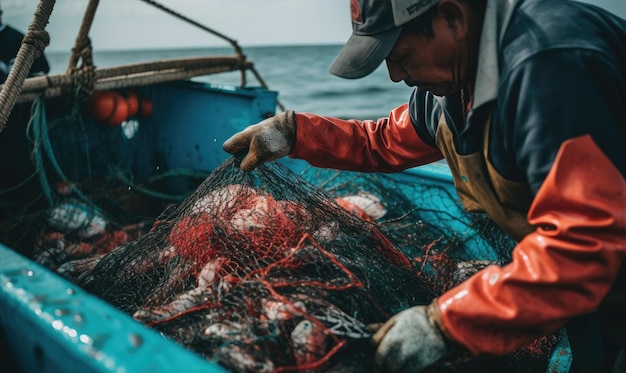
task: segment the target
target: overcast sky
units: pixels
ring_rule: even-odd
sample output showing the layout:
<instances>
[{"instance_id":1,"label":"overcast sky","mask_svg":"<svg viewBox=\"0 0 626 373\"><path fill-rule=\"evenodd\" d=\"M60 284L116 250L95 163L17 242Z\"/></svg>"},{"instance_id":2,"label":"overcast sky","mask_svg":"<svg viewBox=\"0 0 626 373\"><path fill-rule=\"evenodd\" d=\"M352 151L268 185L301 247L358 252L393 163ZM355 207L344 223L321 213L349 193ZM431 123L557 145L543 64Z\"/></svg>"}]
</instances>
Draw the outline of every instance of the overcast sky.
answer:
<instances>
[{"instance_id":1,"label":"overcast sky","mask_svg":"<svg viewBox=\"0 0 626 373\"><path fill-rule=\"evenodd\" d=\"M241 46L264 45L321 44L342 44L349 37L351 30L349 8L349 0L156 0L161 4L182 14L237 41ZM101 0L90 34L94 48L103 49L144 49L182 47L229 46L225 42L140 0ZM88 0L58 0L55 5L47 30L52 38L48 50L70 50L74 43ZM0 0L3 11L3 22L26 30L32 21L35 10L39 4L39 0ZM610 10L626 18L626 0L585 0Z\"/></svg>"}]
</instances>

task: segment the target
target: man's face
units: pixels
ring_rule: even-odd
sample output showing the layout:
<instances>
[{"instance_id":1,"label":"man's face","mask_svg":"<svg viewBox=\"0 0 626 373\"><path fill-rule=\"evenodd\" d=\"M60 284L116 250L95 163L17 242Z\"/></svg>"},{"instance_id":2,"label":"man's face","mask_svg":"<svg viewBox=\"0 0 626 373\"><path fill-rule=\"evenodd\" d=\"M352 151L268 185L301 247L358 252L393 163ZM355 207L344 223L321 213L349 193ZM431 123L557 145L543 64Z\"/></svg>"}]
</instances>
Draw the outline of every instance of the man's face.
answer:
<instances>
[{"instance_id":1,"label":"man's face","mask_svg":"<svg viewBox=\"0 0 626 373\"><path fill-rule=\"evenodd\" d=\"M454 36L453 31L443 19L436 17L433 21L434 38L407 32L403 32L387 57L386 61L391 81L398 82L403 81L410 86L415 86L420 90L427 90L438 96L443 96L458 92L462 88L465 74L462 68L463 50L461 43Z\"/></svg>"}]
</instances>

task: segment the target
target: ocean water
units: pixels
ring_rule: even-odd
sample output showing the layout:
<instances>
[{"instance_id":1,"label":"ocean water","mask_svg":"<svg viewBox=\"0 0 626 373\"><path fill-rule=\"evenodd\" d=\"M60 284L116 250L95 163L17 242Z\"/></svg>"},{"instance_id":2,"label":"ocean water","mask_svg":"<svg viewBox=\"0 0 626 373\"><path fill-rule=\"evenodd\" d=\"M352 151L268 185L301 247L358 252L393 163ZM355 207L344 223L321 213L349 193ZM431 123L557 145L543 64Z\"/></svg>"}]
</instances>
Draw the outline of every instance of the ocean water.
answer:
<instances>
[{"instance_id":1,"label":"ocean water","mask_svg":"<svg viewBox=\"0 0 626 373\"><path fill-rule=\"evenodd\" d=\"M341 49L341 45L329 45L315 46L302 46L243 47L243 51L259 73L270 89L278 92L280 103L288 109L344 118L369 119L376 119L387 116L392 109L406 102L412 89L403 83L395 83L390 80L384 63L374 72L365 78L357 79L344 79L336 77L328 72L329 67ZM106 51L100 51L94 48L94 63L96 67L101 68L134 63L177 58L219 55L234 55L233 48L221 48ZM70 51L60 51L45 52L51 65L51 74L61 74L67 69ZM239 72L214 74L194 79L220 84L239 85ZM261 85L250 72L247 77L249 86Z\"/></svg>"}]
</instances>

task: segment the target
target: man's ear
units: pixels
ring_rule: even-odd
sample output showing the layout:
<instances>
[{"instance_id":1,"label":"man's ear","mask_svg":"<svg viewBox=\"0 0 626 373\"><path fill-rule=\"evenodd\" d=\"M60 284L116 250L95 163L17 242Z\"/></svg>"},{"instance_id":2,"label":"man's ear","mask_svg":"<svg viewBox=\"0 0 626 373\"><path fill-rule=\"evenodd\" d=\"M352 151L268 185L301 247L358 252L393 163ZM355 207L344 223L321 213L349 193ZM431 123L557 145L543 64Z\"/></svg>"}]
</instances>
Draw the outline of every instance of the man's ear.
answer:
<instances>
[{"instance_id":1,"label":"man's ear","mask_svg":"<svg viewBox=\"0 0 626 373\"><path fill-rule=\"evenodd\" d=\"M468 24L469 10L468 5L457 0L441 0L438 5L438 14L445 22L450 29L457 40L465 38L468 32Z\"/></svg>"}]
</instances>

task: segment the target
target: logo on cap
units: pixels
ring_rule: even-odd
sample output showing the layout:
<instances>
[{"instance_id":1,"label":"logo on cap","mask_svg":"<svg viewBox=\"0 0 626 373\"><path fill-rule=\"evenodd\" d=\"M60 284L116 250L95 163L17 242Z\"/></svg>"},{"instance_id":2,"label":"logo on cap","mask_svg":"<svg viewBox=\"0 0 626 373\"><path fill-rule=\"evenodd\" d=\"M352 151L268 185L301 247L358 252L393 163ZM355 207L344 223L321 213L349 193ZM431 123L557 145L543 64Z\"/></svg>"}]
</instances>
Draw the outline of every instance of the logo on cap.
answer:
<instances>
[{"instance_id":1,"label":"logo on cap","mask_svg":"<svg viewBox=\"0 0 626 373\"><path fill-rule=\"evenodd\" d=\"M352 22L358 24L363 24L363 21L361 12L361 8L358 0L351 0L350 3L351 12Z\"/></svg>"}]
</instances>

